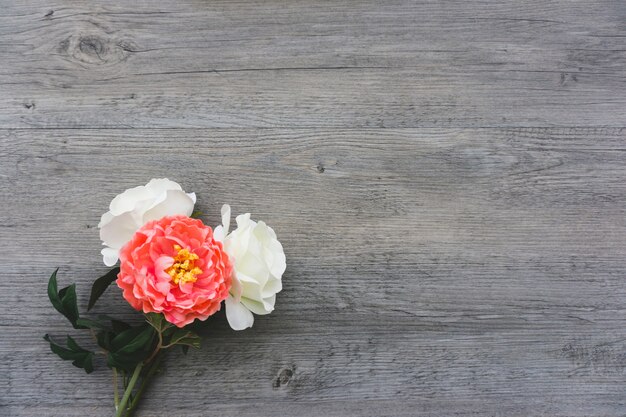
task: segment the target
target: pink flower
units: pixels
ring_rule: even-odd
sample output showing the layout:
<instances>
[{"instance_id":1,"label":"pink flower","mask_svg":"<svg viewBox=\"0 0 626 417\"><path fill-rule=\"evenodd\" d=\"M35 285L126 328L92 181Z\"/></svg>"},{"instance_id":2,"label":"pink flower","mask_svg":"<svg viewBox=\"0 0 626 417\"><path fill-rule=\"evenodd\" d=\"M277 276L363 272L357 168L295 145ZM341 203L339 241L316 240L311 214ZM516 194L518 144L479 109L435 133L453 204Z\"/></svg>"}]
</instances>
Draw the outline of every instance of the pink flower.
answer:
<instances>
[{"instance_id":1,"label":"pink flower","mask_svg":"<svg viewBox=\"0 0 626 417\"><path fill-rule=\"evenodd\" d=\"M222 243L214 239L212 229L196 219L192 219L183 215L169 216L147 223L139 229L120 251L120 272L116 283L123 291L123 295L132 307L145 313L152 312L163 313L166 320L181 328L196 319L204 320L219 310L222 301L228 297L231 284L232 264L223 248Z\"/></svg>"}]
</instances>

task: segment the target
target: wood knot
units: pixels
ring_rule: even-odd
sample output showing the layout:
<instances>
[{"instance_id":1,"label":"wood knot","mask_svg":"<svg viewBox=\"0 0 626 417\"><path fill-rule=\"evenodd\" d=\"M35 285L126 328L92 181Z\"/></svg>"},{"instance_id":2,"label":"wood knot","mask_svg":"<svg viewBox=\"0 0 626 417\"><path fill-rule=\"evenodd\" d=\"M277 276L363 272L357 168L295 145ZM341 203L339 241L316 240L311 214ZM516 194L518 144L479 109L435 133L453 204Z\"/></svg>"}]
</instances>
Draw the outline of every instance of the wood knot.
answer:
<instances>
[{"instance_id":1,"label":"wood knot","mask_svg":"<svg viewBox=\"0 0 626 417\"><path fill-rule=\"evenodd\" d=\"M274 389L284 386L288 385L294 375L295 371L295 365L281 369L278 374L274 379L272 384Z\"/></svg>"},{"instance_id":2,"label":"wood knot","mask_svg":"<svg viewBox=\"0 0 626 417\"><path fill-rule=\"evenodd\" d=\"M103 40L96 36L86 36L79 38L78 47L79 51L84 54L98 59L103 61L106 50L105 45Z\"/></svg>"},{"instance_id":3,"label":"wood knot","mask_svg":"<svg viewBox=\"0 0 626 417\"><path fill-rule=\"evenodd\" d=\"M130 42L117 39L112 39L105 35L94 33L90 34L81 34L70 36L59 43L58 52L81 64L98 65L113 65L126 60L132 51L128 46Z\"/></svg>"}]
</instances>

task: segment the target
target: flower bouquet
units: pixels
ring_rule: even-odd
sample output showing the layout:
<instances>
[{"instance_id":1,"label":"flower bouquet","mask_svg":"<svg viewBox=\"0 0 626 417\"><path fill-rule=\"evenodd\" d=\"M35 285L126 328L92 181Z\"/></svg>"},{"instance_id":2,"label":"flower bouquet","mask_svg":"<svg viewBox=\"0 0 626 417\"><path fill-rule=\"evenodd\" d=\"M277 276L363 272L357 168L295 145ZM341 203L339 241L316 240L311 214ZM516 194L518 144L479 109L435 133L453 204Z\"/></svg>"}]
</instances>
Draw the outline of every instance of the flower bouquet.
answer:
<instances>
[{"instance_id":1,"label":"flower bouquet","mask_svg":"<svg viewBox=\"0 0 626 417\"><path fill-rule=\"evenodd\" d=\"M136 409L144 389L157 370L165 351L178 345L186 355L189 347L200 348L200 337L189 327L195 320L202 321L219 311L224 301L227 321L234 330L242 330L253 326L254 314L265 315L273 311L276 295L282 288L281 279L286 267L284 251L273 230L262 221L254 222L249 213L236 216L236 228L230 232L231 207L224 205L221 210L222 224L213 229L202 222L194 208L196 197L194 193L185 193L179 184L167 179L153 179L146 185L128 189L114 198L99 224L103 261L108 266L118 265L93 283L87 309L91 309L102 294L115 281L126 301L135 309L143 313L145 321L138 325L132 325L107 315L88 318L78 313L75 283L58 291L57 280L58 268L51 276L48 285L48 295L54 308L68 319L75 329L91 331L96 349L81 347L69 334L64 345L44 335L53 353L91 374L96 357L100 353L113 373L115 417L131 416Z\"/></svg>"}]
</instances>

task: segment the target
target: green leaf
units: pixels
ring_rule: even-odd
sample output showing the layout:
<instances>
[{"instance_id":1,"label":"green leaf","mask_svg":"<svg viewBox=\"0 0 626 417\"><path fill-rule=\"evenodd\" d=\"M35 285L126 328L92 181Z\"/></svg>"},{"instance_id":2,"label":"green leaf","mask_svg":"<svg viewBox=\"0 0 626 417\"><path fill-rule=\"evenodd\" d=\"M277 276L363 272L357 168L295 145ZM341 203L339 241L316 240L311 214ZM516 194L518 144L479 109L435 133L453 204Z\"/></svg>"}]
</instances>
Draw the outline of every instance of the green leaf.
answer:
<instances>
[{"instance_id":1,"label":"green leaf","mask_svg":"<svg viewBox=\"0 0 626 417\"><path fill-rule=\"evenodd\" d=\"M136 336L133 340L120 349L117 350L117 353L122 354L132 353L137 352L143 350L149 350L152 344L155 334L154 329L150 327L146 327L143 331Z\"/></svg>"},{"instance_id":2,"label":"green leaf","mask_svg":"<svg viewBox=\"0 0 626 417\"><path fill-rule=\"evenodd\" d=\"M146 320L146 321L156 329L158 330L160 329L161 325L165 320L164 316L162 314L158 313L150 312L145 314Z\"/></svg>"},{"instance_id":3,"label":"green leaf","mask_svg":"<svg viewBox=\"0 0 626 417\"><path fill-rule=\"evenodd\" d=\"M76 322L79 317L76 294L75 284L66 287L57 292L57 281L56 276L58 271L58 267L51 276L49 280L47 292L48 292L48 296L54 308L69 320L73 327L77 329L84 328L76 323Z\"/></svg>"},{"instance_id":4,"label":"green leaf","mask_svg":"<svg viewBox=\"0 0 626 417\"><path fill-rule=\"evenodd\" d=\"M119 267L115 267L94 282L92 286L91 293L89 301L87 310L89 311L95 304L100 297L104 292L111 284L112 282L116 280L120 269Z\"/></svg>"},{"instance_id":5,"label":"green leaf","mask_svg":"<svg viewBox=\"0 0 626 417\"><path fill-rule=\"evenodd\" d=\"M50 345L51 351L56 354L62 359L67 360L74 360L77 356L77 354L69 349L65 348L51 340L51 339L47 333L44 338Z\"/></svg>"},{"instance_id":6,"label":"green leaf","mask_svg":"<svg viewBox=\"0 0 626 417\"><path fill-rule=\"evenodd\" d=\"M89 353L84 355L83 357L76 360L72 362L73 365L79 368L84 369L87 374L88 374L94 371L93 364L94 353Z\"/></svg>"},{"instance_id":7,"label":"green leaf","mask_svg":"<svg viewBox=\"0 0 626 417\"><path fill-rule=\"evenodd\" d=\"M48 292L48 296L54 308L60 313L64 315L65 314L64 309L58 294L57 287L57 283L56 276L59 269L58 267L52 274L49 280L47 292Z\"/></svg>"},{"instance_id":8,"label":"green leaf","mask_svg":"<svg viewBox=\"0 0 626 417\"><path fill-rule=\"evenodd\" d=\"M107 364L109 367L123 369L128 371L132 371L138 363L144 360L151 354L154 347L154 336L157 334L154 328L145 323L144 325L129 328L116 335L110 332L100 332L97 337L100 345L105 347L110 352L107 356Z\"/></svg>"},{"instance_id":9,"label":"green leaf","mask_svg":"<svg viewBox=\"0 0 626 417\"><path fill-rule=\"evenodd\" d=\"M160 313L155 313L151 312L145 314L146 320L153 328L159 332L161 332L172 325L164 319L166 318Z\"/></svg>"},{"instance_id":10,"label":"green leaf","mask_svg":"<svg viewBox=\"0 0 626 417\"><path fill-rule=\"evenodd\" d=\"M71 336L67 335L67 339L66 343L69 349L70 348L73 352L89 353L89 351L82 348L81 348Z\"/></svg>"},{"instance_id":11,"label":"green leaf","mask_svg":"<svg viewBox=\"0 0 626 417\"><path fill-rule=\"evenodd\" d=\"M198 210L194 210L190 216L191 218L198 219L204 214L202 211Z\"/></svg>"},{"instance_id":12,"label":"green leaf","mask_svg":"<svg viewBox=\"0 0 626 417\"><path fill-rule=\"evenodd\" d=\"M79 318L76 320L76 324L81 327L86 328L102 330L108 330L109 328L104 324L95 320L90 319L86 318Z\"/></svg>"},{"instance_id":13,"label":"green leaf","mask_svg":"<svg viewBox=\"0 0 626 417\"><path fill-rule=\"evenodd\" d=\"M77 305L76 286L74 283L69 286L64 288L59 291L59 296L61 300L65 313L64 314L67 319L71 322L74 328L82 328L76 322L79 317L79 314Z\"/></svg>"},{"instance_id":14,"label":"green leaf","mask_svg":"<svg viewBox=\"0 0 626 417\"><path fill-rule=\"evenodd\" d=\"M114 333L118 334L132 327L131 326L131 325L121 320L116 319L110 316L101 314L102 315L98 315L99 320L107 320L111 322L111 326Z\"/></svg>"},{"instance_id":15,"label":"green leaf","mask_svg":"<svg viewBox=\"0 0 626 417\"><path fill-rule=\"evenodd\" d=\"M132 327L127 323L123 321L114 319L110 319L112 325L113 331L116 335Z\"/></svg>"},{"instance_id":16,"label":"green leaf","mask_svg":"<svg viewBox=\"0 0 626 417\"><path fill-rule=\"evenodd\" d=\"M62 359L67 360L73 360L72 364L77 367L83 369L90 374L93 370L93 363L94 353L80 347L75 341L75 340L68 335L66 340L67 348L64 347L52 341L48 334L43 337L50 345L51 351L56 354Z\"/></svg>"},{"instance_id":17,"label":"green leaf","mask_svg":"<svg viewBox=\"0 0 626 417\"><path fill-rule=\"evenodd\" d=\"M110 352L107 356L107 365L111 368L123 369L127 371L132 372L138 363L143 361L149 356L149 352L140 351L132 354L121 354L114 352Z\"/></svg>"},{"instance_id":18,"label":"green leaf","mask_svg":"<svg viewBox=\"0 0 626 417\"><path fill-rule=\"evenodd\" d=\"M198 335L190 331L183 328L184 329L177 329L171 337L169 344L172 345L185 345L190 346L196 348L200 348L200 343L201 339Z\"/></svg>"},{"instance_id":19,"label":"green leaf","mask_svg":"<svg viewBox=\"0 0 626 417\"><path fill-rule=\"evenodd\" d=\"M137 327L133 327L117 335L111 342L112 351L123 354L136 352L143 349L148 350L151 346L155 332L153 328L146 325Z\"/></svg>"},{"instance_id":20,"label":"green leaf","mask_svg":"<svg viewBox=\"0 0 626 417\"><path fill-rule=\"evenodd\" d=\"M115 335L115 334L111 332L106 330L101 330L103 331L99 331L96 335L96 339L99 346L108 351L111 350L111 341Z\"/></svg>"},{"instance_id":21,"label":"green leaf","mask_svg":"<svg viewBox=\"0 0 626 417\"><path fill-rule=\"evenodd\" d=\"M125 330L118 334L113 338L111 342L112 350L116 351L120 349L132 341L137 335L143 331L143 328L137 327L131 327Z\"/></svg>"}]
</instances>

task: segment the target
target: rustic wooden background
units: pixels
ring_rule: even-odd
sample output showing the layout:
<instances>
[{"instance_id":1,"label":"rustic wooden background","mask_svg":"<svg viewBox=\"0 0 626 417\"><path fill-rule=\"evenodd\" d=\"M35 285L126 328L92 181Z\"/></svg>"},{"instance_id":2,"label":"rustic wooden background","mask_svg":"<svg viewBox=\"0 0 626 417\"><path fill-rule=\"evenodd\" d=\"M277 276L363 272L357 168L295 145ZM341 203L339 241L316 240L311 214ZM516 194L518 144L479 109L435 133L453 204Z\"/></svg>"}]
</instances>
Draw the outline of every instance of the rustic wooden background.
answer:
<instances>
[{"instance_id":1,"label":"rustic wooden background","mask_svg":"<svg viewBox=\"0 0 626 417\"><path fill-rule=\"evenodd\" d=\"M107 270L100 261L97 222L114 194L155 177L170 177L197 194L207 222L217 224L221 205L229 201L235 212L250 211L274 227L286 248L288 267L275 314L258 318L252 331L231 332L221 313L208 324L204 346L185 357L174 351L147 395L139 416L205 416L626 415L626 2L618 0L379 1L264 0L256 1L175 0L90 2L85 0L0 0L0 264L0 414L11 416L112 416L111 376L104 366L90 376L53 356L41 336L75 334L48 303L45 291L48 275L59 265L61 286L76 281L82 308L93 279ZM95 312L113 309L125 317L136 317L114 288L107 292Z\"/></svg>"}]
</instances>

